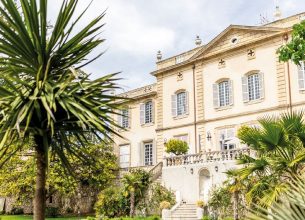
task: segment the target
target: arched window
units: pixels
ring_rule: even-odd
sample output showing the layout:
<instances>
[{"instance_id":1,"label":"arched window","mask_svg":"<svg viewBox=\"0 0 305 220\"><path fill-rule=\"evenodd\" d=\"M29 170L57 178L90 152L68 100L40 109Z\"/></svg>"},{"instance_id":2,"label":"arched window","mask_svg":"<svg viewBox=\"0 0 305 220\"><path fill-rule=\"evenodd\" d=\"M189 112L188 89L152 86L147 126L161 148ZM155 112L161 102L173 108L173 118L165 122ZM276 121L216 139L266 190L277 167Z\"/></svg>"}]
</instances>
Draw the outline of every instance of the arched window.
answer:
<instances>
[{"instance_id":1,"label":"arched window","mask_svg":"<svg viewBox=\"0 0 305 220\"><path fill-rule=\"evenodd\" d=\"M233 83L231 80L225 79L227 80L223 80L213 85L213 91L214 107L216 108L228 106L233 104Z\"/></svg>"},{"instance_id":2,"label":"arched window","mask_svg":"<svg viewBox=\"0 0 305 220\"><path fill-rule=\"evenodd\" d=\"M153 101L149 100L144 103L143 102L140 106L140 119L141 125L153 123L154 121L154 108Z\"/></svg>"},{"instance_id":3,"label":"arched window","mask_svg":"<svg viewBox=\"0 0 305 220\"><path fill-rule=\"evenodd\" d=\"M259 72L256 72L248 74L242 78L243 96L244 103L245 102L247 102L262 99L264 98L264 92L263 77L263 73Z\"/></svg>"},{"instance_id":4,"label":"arched window","mask_svg":"<svg viewBox=\"0 0 305 220\"><path fill-rule=\"evenodd\" d=\"M179 116L185 115L188 114L188 92L184 91L179 91L173 95L172 96L172 114L174 117Z\"/></svg>"}]
</instances>

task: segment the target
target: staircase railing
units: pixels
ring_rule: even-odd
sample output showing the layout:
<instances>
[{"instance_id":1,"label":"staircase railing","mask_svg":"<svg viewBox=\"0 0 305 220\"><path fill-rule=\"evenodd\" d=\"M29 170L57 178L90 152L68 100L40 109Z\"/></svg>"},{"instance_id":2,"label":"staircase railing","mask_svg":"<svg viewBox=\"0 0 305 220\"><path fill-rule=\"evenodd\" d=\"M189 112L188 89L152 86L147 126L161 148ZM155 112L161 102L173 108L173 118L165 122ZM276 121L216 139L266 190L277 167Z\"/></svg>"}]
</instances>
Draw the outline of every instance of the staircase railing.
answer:
<instances>
[{"instance_id":1,"label":"staircase railing","mask_svg":"<svg viewBox=\"0 0 305 220\"><path fill-rule=\"evenodd\" d=\"M160 162L152 168L149 172L151 175L151 180L154 181L158 179L162 174L163 162Z\"/></svg>"}]
</instances>

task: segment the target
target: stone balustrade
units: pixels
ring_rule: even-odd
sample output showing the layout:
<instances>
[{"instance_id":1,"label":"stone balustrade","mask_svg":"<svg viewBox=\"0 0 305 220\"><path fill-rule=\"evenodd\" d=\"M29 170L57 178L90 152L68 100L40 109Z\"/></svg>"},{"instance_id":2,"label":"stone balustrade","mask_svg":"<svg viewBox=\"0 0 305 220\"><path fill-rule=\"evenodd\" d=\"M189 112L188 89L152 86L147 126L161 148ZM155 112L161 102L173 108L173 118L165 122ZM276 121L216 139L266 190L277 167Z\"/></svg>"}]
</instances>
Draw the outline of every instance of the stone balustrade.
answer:
<instances>
[{"instance_id":1,"label":"stone balustrade","mask_svg":"<svg viewBox=\"0 0 305 220\"><path fill-rule=\"evenodd\" d=\"M242 148L240 149L236 149L220 151L215 151L205 152L197 154L192 154L184 155L169 157L165 157L163 163L165 167L176 166L194 164L198 164L211 162L222 161L231 161L236 160L242 156L240 155L249 155L253 156L253 152L248 148Z\"/></svg>"}]
</instances>

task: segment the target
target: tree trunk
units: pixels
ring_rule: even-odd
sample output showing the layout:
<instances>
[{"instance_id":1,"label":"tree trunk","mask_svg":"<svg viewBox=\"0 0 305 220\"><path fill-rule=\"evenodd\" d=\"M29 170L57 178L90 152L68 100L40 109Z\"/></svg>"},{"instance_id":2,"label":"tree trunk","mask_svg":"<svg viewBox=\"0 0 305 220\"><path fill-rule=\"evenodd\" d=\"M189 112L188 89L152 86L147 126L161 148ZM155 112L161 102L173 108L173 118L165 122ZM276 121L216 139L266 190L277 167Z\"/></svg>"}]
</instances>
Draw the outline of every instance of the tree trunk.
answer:
<instances>
[{"instance_id":1,"label":"tree trunk","mask_svg":"<svg viewBox=\"0 0 305 220\"><path fill-rule=\"evenodd\" d=\"M131 190L130 195L130 217L134 217L135 213L135 194L134 190Z\"/></svg>"},{"instance_id":2,"label":"tree trunk","mask_svg":"<svg viewBox=\"0 0 305 220\"><path fill-rule=\"evenodd\" d=\"M233 199L234 213L234 220L238 220L239 219L238 212L238 204L239 200L238 195L238 191L234 191L233 195Z\"/></svg>"},{"instance_id":3,"label":"tree trunk","mask_svg":"<svg viewBox=\"0 0 305 220\"><path fill-rule=\"evenodd\" d=\"M48 143L44 143L44 141L43 137L39 136L35 136L35 140L36 148L35 146L36 154L36 183L34 201L34 220L44 220L45 218L46 196L46 188L45 190L46 182L46 176L48 160L48 150L47 146L44 146Z\"/></svg>"}]
</instances>

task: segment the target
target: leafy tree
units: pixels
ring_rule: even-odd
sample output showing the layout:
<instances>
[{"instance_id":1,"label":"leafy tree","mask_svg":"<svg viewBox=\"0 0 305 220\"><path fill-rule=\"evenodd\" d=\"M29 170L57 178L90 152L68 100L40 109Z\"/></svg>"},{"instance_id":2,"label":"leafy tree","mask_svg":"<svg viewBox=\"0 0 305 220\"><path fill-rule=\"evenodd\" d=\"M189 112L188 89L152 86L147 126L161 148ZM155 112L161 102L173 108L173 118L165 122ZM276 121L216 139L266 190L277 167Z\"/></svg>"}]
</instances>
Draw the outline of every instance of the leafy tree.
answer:
<instances>
[{"instance_id":1,"label":"leafy tree","mask_svg":"<svg viewBox=\"0 0 305 220\"><path fill-rule=\"evenodd\" d=\"M136 169L129 171L131 172L124 175L122 180L124 191L125 196L129 198L130 204L130 217L134 217L135 213L135 208L137 204L145 195L151 182L151 177L149 173L144 170L140 169Z\"/></svg>"},{"instance_id":2,"label":"leafy tree","mask_svg":"<svg viewBox=\"0 0 305 220\"><path fill-rule=\"evenodd\" d=\"M217 187L219 188L214 188L212 192L211 193L208 203L208 206L214 215L218 216L221 218L223 218L227 216L231 216L233 211L233 209L231 201L232 195L229 190L225 187Z\"/></svg>"},{"instance_id":3,"label":"leafy tree","mask_svg":"<svg viewBox=\"0 0 305 220\"><path fill-rule=\"evenodd\" d=\"M300 61L304 61L305 59L305 21L302 22L293 26L292 37L291 41L285 45L279 48L278 52L279 54L279 58L281 61L285 61L292 60L296 65L300 65Z\"/></svg>"},{"instance_id":4,"label":"leafy tree","mask_svg":"<svg viewBox=\"0 0 305 220\"><path fill-rule=\"evenodd\" d=\"M94 143L88 150L88 154L91 154L92 160L95 162L85 162L72 155L68 155L68 159L73 171L73 176L65 170L63 165L56 155L51 154L50 159L50 166L48 171L47 186L47 198L57 193L64 197L76 196L76 192L82 191L81 187L86 187L92 192L96 193L108 186L116 176L117 164L116 158L110 146L103 143ZM35 159L30 146L20 153L11 157L5 164L0 171L0 195L14 197L18 205L19 205L29 202L33 197L35 178Z\"/></svg>"},{"instance_id":5,"label":"leafy tree","mask_svg":"<svg viewBox=\"0 0 305 220\"><path fill-rule=\"evenodd\" d=\"M250 148L256 152L255 157L244 155L239 161L239 163L245 166L237 170L237 174L241 180L246 180L248 183L248 187L246 197L248 201L257 204L268 207L278 200L283 193L287 191L288 187L288 183L292 182L295 177L301 174L304 167L305 157L305 124L303 119L304 113L291 113L283 114L279 117L266 117L259 120L260 128L244 127L239 130L238 136L243 143L247 144Z\"/></svg>"},{"instance_id":6,"label":"leafy tree","mask_svg":"<svg viewBox=\"0 0 305 220\"><path fill-rule=\"evenodd\" d=\"M168 153L172 153L176 155L181 155L187 153L188 149L189 149L188 145L185 141L174 139L172 139L168 141L165 146L166 147L165 151Z\"/></svg>"},{"instance_id":7,"label":"leafy tree","mask_svg":"<svg viewBox=\"0 0 305 220\"><path fill-rule=\"evenodd\" d=\"M0 9L0 77L6 86L0 87L0 107L1 111L0 126L0 166L23 148L22 139L25 143L29 138L33 136L36 164L36 171L34 209L34 220L43 220L45 215L46 185L49 152L56 154L66 168L71 169L67 155L72 155L84 161L90 161L91 156L87 153L90 146L86 145L86 140L82 139L82 144L77 146L69 144L71 139L81 139L82 134L86 132L94 132L97 137L110 138L111 134L115 133L111 125L116 126L110 115L115 113L116 106L115 97L109 95L109 91L116 88L114 73L91 81L88 76L79 76L78 70L96 60L101 54L92 59L87 60L87 55L104 41L97 36L103 26L100 22L104 16L104 12L80 30L75 30L75 26L83 16L87 8L73 22L72 19L78 0L63 0L51 34L48 34L47 0L20 0L20 8L11 0L0 0L1 4Z\"/></svg>"}]
</instances>

